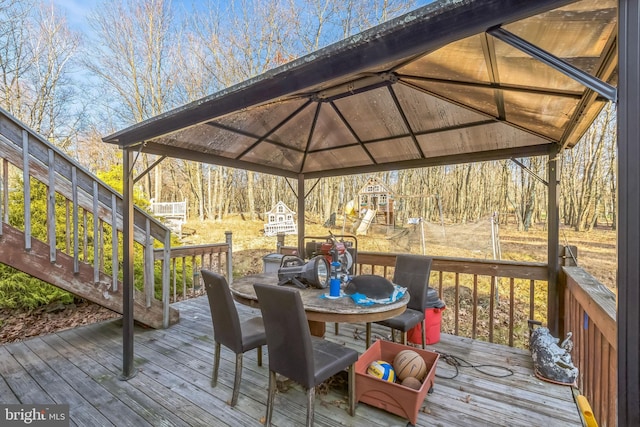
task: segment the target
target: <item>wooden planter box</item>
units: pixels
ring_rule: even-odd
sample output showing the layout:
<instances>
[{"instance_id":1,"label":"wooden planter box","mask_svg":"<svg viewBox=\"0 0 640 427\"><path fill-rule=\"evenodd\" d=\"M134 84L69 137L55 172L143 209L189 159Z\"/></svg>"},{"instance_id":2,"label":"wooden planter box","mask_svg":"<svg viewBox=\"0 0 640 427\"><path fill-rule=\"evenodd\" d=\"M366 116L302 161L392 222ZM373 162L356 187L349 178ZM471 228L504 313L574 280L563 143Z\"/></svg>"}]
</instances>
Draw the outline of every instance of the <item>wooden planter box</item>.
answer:
<instances>
[{"instance_id":1,"label":"wooden planter box","mask_svg":"<svg viewBox=\"0 0 640 427\"><path fill-rule=\"evenodd\" d=\"M356 402L363 402L408 419L414 426L417 421L418 413L427 394L434 384L436 365L439 357L437 353L383 340L378 340L367 350L361 355L356 363ZM425 360L427 367L427 373L419 390L412 389L399 384L388 382L367 374L367 369L370 363L376 360L384 360L391 363L398 352L407 349L415 351Z\"/></svg>"}]
</instances>

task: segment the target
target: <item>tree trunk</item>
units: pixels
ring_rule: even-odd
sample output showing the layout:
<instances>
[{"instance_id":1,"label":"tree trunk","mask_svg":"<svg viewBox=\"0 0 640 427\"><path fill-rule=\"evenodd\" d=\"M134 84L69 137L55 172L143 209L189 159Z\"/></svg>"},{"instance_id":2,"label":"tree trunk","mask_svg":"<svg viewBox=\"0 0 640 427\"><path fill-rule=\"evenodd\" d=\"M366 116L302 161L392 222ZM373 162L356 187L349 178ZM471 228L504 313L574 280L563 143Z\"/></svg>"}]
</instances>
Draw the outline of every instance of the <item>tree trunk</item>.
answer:
<instances>
[{"instance_id":1,"label":"tree trunk","mask_svg":"<svg viewBox=\"0 0 640 427\"><path fill-rule=\"evenodd\" d=\"M247 196L249 215L250 219L253 220L255 219L255 209L254 186L254 171L247 171Z\"/></svg>"}]
</instances>

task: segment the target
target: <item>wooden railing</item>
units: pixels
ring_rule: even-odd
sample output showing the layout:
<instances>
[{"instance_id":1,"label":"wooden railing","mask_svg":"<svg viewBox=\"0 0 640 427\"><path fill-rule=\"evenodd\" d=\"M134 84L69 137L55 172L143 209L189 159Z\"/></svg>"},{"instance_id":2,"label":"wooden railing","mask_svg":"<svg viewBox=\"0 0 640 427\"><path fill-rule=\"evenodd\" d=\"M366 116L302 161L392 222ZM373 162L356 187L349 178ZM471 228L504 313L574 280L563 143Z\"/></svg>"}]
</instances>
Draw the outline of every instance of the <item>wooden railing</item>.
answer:
<instances>
[{"instance_id":1,"label":"wooden railing","mask_svg":"<svg viewBox=\"0 0 640 427\"><path fill-rule=\"evenodd\" d=\"M2 158L2 221L24 232L23 250L29 252L32 247L32 238L44 242L49 246L49 261L54 265L59 252L72 257L72 276L88 265L93 269L93 284L104 296L104 303L114 310L113 303L123 298L110 298L108 294L118 292L121 273L118 268L122 255L119 251L123 226L123 201L122 196L80 165L5 111L0 108L0 151ZM134 212L134 241L143 257L143 291L136 296L136 302L147 308L157 301L155 297L154 244L164 245L166 260L170 249L170 230L157 220L137 207ZM162 278L163 294L163 326L168 326L169 318L168 295L169 275ZM23 193L22 206L9 203L11 192ZM22 210L12 215L11 208ZM94 298L94 302L100 303L100 298ZM44 211L43 217L36 216Z\"/></svg>"},{"instance_id":2,"label":"wooden railing","mask_svg":"<svg viewBox=\"0 0 640 427\"><path fill-rule=\"evenodd\" d=\"M443 315L443 332L486 340L528 349L528 319L545 322L547 297L547 264L538 263L483 260L441 257L433 256L431 286L437 288L440 296L447 305L448 319ZM573 341L572 360L579 371L578 388L588 401L600 426L615 426L617 401L617 347L616 296L581 268L564 266L559 281L559 287L563 292L562 333L571 332ZM376 274L392 278L396 254L358 252L356 274ZM280 245L278 249L282 254L296 254L298 248ZM524 317L517 317L518 312L526 313Z\"/></svg>"},{"instance_id":3,"label":"wooden railing","mask_svg":"<svg viewBox=\"0 0 640 427\"><path fill-rule=\"evenodd\" d=\"M433 256L430 286L437 289L440 297L447 306L443 313L442 328L443 332L528 349L529 331L528 320L537 320L546 323L547 282L548 269L546 264L540 263L484 260ZM395 264L396 254L367 252L358 251L357 255L356 274L377 274L392 279ZM297 253L297 248L281 245L280 252L286 254Z\"/></svg>"},{"instance_id":4,"label":"wooden railing","mask_svg":"<svg viewBox=\"0 0 640 427\"><path fill-rule=\"evenodd\" d=\"M226 277L228 282L232 283L232 232L225 232L226 243L184 246L172 248L169 256L170 264L170 280L172 295L171 303L178 301L179 291L183 300L203 294L200 270L207 269L218 272ZM155 260L161 264L163 271L165 268L165 262L164 250L155 250Z\"/></svg>"},{"instance_id":5,"label":"wooden railing","mask_svg":"<svg viewBox=\"0 0 640 427\"><path fill-rule=\"evenodd\" d=\"M614 294L580 267L564 267L560 283L564 288L564 332L572 332L574 345L572 359L579 370L578 387L589 402L599 425L605 427L617 425L616 413L617 401L617 350L616 298Z\"/></svg>"}]
</instances>

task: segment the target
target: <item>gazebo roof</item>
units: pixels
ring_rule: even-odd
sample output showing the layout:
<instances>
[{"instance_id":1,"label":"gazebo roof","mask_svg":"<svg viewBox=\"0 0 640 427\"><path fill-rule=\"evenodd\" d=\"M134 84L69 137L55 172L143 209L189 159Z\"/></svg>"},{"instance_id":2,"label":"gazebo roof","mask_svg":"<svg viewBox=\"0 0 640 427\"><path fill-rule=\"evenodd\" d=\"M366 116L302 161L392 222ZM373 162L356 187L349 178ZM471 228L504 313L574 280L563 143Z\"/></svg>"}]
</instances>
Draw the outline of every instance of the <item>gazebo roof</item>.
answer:
<instances>
[{"instance_id":1,"label":"gazebo roof","mask_svg":"<svg viewBox=\"0 0 640 427\"><path fill-rule=\"evenodd\" d=\"M550 0L440 0L222 91L107 136L103 141L129 148L143 143L142 152L210 163L290 177L308 178L547 154L575 145L608 101L617 99L617 0L554 1Z\"/></svg>"}]
</instances>

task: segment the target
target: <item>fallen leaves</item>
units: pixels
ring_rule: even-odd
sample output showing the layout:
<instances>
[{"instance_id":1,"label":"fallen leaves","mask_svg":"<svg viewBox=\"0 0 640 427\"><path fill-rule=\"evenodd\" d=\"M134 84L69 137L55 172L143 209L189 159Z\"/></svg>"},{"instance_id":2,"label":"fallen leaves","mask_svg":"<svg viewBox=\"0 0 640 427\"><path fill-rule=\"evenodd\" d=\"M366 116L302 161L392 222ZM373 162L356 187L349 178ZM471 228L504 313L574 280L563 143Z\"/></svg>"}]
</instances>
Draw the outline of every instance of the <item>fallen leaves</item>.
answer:
<instances>
[{"instance_id":1,"label":"fallen leaves","mask_svg":"<svg viewBox=\"0 0 640 427\"><path fill-rule=\"evenodd\" d=\"M86 301L82 301L75 304L63 305L57 304L46 306L33 310L18 310L0 309L0 344L20 341L31 337L53 333L62 330L120 317L119 314L98 305Z\"/></svg>"}]
</instances>

